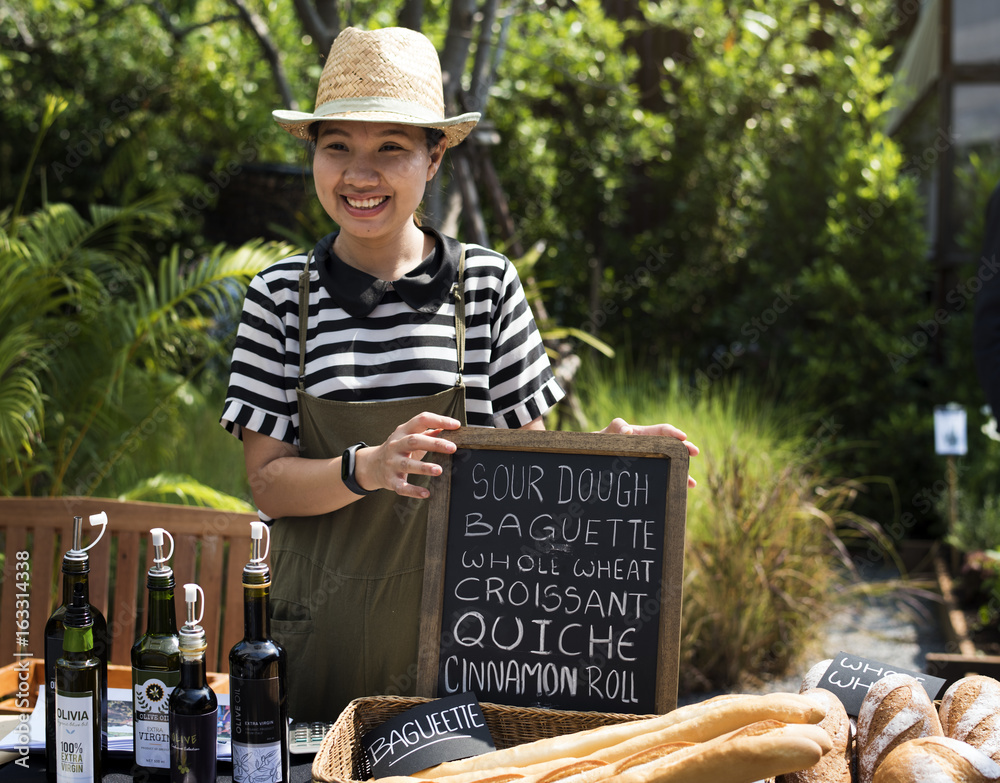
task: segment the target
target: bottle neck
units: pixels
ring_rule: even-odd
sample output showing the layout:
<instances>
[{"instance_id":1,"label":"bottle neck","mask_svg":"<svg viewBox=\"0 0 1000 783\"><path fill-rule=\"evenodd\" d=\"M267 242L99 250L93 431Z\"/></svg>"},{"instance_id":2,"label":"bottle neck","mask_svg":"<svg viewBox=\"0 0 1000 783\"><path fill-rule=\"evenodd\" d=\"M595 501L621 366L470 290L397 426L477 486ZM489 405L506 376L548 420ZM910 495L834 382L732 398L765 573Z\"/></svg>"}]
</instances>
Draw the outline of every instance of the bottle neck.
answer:
<instances>
[{"instance_id":1,"label":"bottle neck","mask_svg":"<svg viewBox=\"0 0 1000 783\"><path fill-rule=\"evenodd\" d=\"M269 592L269 585L259 586L249 586L244 583L244 638L249 641L261 641L269 639L269 621L268 614Z\"/></svg>"},{"instance_id":2,"label":"bottle neck","mask_svg":"<svg viewBox=\"0 0 1000 783\"><path fill-rule=\"evenodd\" d=\"M186 689L202 689L207 687L207 681L205 661L203 654L191 655L185 655L182 651L180 678L179 687Z\"/></svg>"},{"instance_id":3,"label":"bottle neck","mask_svg":"<svg viewBox=\"0 0 1000 783\"><path fill-rule=\"evenodd\" d=\"M65 626L63 640L63 658L72 662L86 662L93 657L93 638L92 625L84 628L78 628L70 626Z\"/></svg>"},{"instance_id":4,"label":"bottle neck","mask_svg":"<svg viewBox=\"0 0 1000 783\"><path fill-rule=\"evenodd\" d=\"M168 576L156 576L150 575L147 581L148 597L147 634L177 635L176 612L174 598L174 580L172 574Z\"/></svg>"},{"instance_id":5,"label":"bottle neck","mask_svg":"<svg viewBox=\"0 0 1000 783\"><path fill-rule=\"evenodd\" d=\"M68 606L72 601L75 585L80 582L84 587L84 598L89 604L89 586L88 571L68 571L64 569L63 574L62 586L63 594L63 603Z\"/></svg>"}]
</instances>

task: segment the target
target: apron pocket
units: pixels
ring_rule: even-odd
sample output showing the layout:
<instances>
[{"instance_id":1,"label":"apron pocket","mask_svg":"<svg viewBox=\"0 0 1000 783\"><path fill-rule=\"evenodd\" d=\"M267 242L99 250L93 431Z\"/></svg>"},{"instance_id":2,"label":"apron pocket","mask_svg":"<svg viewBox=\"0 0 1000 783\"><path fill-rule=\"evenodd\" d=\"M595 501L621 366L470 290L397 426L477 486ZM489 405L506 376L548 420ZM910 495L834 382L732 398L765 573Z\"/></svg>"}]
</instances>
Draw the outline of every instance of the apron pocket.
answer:
<instances>
[{"instance_id":1,"label":"apron pocket","mask_svg":"<svg viewBox=\"0 0 1000 783\"><path fill-rule=\"evenodd\" d=\"M272 637L286 650L290 664L302 660L301 655L308 640L314 631L314 624L309 607L293 602L272 598L270 602L270 624Z\"/></svg>"}]
</instances>

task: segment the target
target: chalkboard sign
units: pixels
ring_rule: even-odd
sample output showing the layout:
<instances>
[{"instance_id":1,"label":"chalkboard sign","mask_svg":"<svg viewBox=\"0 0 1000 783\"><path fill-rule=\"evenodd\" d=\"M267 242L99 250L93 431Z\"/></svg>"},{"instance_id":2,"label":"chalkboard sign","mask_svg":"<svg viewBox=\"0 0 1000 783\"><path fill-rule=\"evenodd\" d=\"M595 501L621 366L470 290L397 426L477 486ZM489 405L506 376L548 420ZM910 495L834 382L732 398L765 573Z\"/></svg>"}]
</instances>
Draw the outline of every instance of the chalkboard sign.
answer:
<instances>
[{"instance_id":1,"label":"chalkboard sign","mask_svg":"<svg viewBox=\"0 0 1000 783\"><path fill-rule=\"evenodd\" d=\"M842 702L848 715L857 718L864 699L872 685L887 676L898 673L910 675L922 685L932 701L938 698L946 684L945 680L925 673L911 670L840 651L833 658L817 687L832 691Z\"/></svg>"},{"instance_id":2,"label":"chalkboard sign","mask_svg":"<svg viewBox=\"0 0 1000 783\"><path fill-rule=\"evenodd\" d=\"M443 435L457 442L456 454L439 458L446 470L431 484L417 694L437 698L472 690L481 701L511 705L643 714L669 711L676 706L688 462L687 447L672 437L463 428Z\"/></svg>"}]
</instances>

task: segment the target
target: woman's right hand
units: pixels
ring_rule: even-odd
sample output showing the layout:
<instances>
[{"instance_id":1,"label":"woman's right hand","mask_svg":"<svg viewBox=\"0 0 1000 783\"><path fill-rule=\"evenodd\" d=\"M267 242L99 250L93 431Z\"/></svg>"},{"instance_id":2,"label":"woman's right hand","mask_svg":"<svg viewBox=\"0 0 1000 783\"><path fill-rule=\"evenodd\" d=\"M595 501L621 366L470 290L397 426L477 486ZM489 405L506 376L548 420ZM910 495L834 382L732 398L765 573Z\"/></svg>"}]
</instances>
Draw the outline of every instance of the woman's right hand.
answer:
<instances>
[{"instance_id":1,"label":"woman's right hand","mask_svg":"<svg viewBox=\"0 0 1000 783\"><path fill-rule=\"evenodd\" d=\"M369 490L380 488L389 489L401 496L426 499L431 494L425 487L409 483L409 475L438 476L443 471L440 465L422 460L428 452L451 454L456 450L455 443L437 436L442 430L455 430L461 426L461 422L451 417L425 412L400 425L381 445L360 449L356 456L355 478L362 487Z\"/></svg>"}]
</instances>

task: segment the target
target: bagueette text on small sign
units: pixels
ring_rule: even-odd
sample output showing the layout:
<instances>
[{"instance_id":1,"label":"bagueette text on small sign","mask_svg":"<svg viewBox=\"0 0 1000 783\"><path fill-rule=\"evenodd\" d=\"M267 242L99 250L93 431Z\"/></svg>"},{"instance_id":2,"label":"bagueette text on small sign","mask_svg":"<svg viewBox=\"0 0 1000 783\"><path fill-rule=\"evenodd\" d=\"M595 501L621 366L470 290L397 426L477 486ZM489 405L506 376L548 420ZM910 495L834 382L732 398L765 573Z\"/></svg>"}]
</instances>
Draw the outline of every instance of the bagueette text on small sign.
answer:
<instances>
[{"instance_id":1,"label":"bagueette text on small sign","mask_svg":"<svg viewBox=\"0 0 1000 783\"><path fill-rule=\"evenodd\" d=\"M494 750L494 743L477 699L474 693L463 693L453 696L432 700L418 705L392 718L363 736L361 740L367 762L374 778L412 774L444 762L474 756Z\"/></svg>"}]
</instances>

